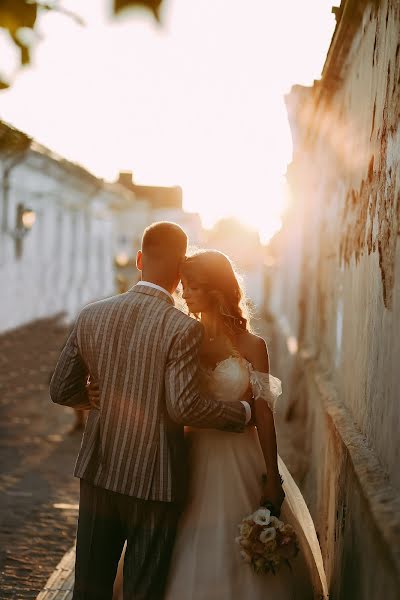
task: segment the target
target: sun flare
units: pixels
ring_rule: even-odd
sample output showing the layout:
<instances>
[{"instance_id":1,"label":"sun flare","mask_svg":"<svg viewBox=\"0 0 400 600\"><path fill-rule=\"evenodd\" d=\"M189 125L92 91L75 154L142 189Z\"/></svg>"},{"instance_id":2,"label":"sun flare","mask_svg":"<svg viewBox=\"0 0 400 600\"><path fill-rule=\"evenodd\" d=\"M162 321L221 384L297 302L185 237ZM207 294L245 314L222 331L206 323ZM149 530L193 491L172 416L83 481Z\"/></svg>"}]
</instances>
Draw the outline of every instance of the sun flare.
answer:
<instances>
[{"instance_id":1,"label":"sun flare","mask_svg":"<svg viewBox=\"0 0 400 600\"><path fill-rule=\"evenodd\" d=\"M278 230L286 205L282 180L291 157L291 139L283 97L293 83L310 83L319 75L334 23L330 8L333 0L310 0L302 4L291 0L274 3L256 0L249 5L239 0L221 0L207 3L184 0L170 0L160 28L149 17L139 12L111 20L107 0L64 0L65 7L82 16L87 26L80 27L62 15L43 14L40 24L40 42L34 55L34 64L20 74L10 91L1 93L2 117L60 154L83 165L97 175L113 181L121 169L133 171L136 182L151 185L178 185L182 187L184 210L199 213L205 227L210 227L219 219L232 216L258 231L264 243ZM2 51L6 41L0 37Z\"/></svg>"}]
</instances>

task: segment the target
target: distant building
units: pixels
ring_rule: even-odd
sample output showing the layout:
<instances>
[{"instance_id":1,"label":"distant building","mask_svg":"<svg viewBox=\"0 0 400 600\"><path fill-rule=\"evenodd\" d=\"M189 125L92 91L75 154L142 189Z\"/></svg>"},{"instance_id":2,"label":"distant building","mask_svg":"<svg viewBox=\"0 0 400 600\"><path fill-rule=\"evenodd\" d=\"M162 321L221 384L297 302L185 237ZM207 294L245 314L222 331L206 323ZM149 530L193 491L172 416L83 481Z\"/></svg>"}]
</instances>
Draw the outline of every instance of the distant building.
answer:
<instances>
[{"instance_id":1,"label":"distant building","mask_svg":"<svg viewBox=\"0 0 400 600\"><path fill-rule=\"evenodd\" d=\"M147 225L152 222L165 220L178 223L186 232L189 238L189 244L193 246L201 246L204 242L204 232L199 214L186 212L183 208L183 197L182 188L178 186L167 187L161 186L139 185L135 183L132 172L128 171L124 171L119 174L117 183L129 190L135 195L135 202L146 204L148 211L147 215L148 219Z\"/></svg>"},{"instance_id":2,"label":"distant building","mask_svg":"<svg viewBox=\"0 0 400 600\"><path fill-rule=\"evenodd\" d=\"M112 226L108 205L116 201L122 189L112 188L80 166L64 159L6 123L0 121L0 220L1 224L0 243L0 332L20 326L31 321L65 312L71 320L85 304L114 293L114 277L112 261Z\"/></svg>"},{"instance_id":3,"label":"distant building","mask_svg":"<svg viewBox=\"0 0 400 600\"><path fill-rule=\"evenodd\" d=\"M135 183L132 172L128 171L121 171L117 182L133 192L138 200L143 200L149 203L150 207L154 210L163 209L167 209L182 210L182 188L178 186L169 187L157 186L139 185Z\"/></svg>"}]
</instances>

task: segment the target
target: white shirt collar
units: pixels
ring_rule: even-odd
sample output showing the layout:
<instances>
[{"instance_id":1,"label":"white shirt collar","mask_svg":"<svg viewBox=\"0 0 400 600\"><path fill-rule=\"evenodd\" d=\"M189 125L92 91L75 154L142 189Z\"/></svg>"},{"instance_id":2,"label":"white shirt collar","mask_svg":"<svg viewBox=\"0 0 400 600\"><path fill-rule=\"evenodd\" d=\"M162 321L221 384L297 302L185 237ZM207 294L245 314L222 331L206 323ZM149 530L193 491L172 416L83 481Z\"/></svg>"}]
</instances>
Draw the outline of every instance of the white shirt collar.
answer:
<instances>
[{"instance_id":1,"label":"white shirt collar","mask_svg":"<svg viewBox=\"0 0 400 600\"><path fill-rule=\"evenodd\" d=\"M175 302L173 296L164 288L158 285L147 281L141 280L135 285L141 285L155 289L164 293L171 299L174 304Z\"/></svg>"}]
</instances>

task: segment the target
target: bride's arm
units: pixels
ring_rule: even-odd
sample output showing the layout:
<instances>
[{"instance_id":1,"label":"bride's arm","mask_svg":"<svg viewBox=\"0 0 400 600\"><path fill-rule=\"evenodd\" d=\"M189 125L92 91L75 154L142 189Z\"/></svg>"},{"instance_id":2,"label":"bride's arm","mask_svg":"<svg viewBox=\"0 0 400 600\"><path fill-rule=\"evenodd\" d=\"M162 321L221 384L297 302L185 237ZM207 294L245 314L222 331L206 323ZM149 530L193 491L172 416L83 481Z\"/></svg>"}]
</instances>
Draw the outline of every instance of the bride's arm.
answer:
<instances>
[{"instance_id":1,"label":"bride's arm","mask_svg":"<svg viewBox=\"0 0 400 600\"><path fill-rule=\"evenodd\" d=\"M273 413L266 399L262 397L256 397L254 401L254 419L259 439L265 462L267 473L267 481L263 492L264 500L270 501L278 512L283 501L284 497L278 466L276 433ZM254 336L254 340L249 349L248 359L251 363L254 370L264 374L269 374L269 360L267 348L263 339Z\"/></svg>"}]
</instances>

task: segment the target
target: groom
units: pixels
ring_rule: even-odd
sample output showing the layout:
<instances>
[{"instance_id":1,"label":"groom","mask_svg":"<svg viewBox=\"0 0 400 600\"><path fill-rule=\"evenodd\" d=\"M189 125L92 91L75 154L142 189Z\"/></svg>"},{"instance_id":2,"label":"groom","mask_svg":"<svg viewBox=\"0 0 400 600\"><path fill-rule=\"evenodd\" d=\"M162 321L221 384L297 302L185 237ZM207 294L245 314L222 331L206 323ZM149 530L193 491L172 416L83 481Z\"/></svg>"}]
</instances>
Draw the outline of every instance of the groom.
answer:
<instances>
[{"instance_id":1,"label":"groom","mask_svg":"<svg viewBox=\"0 0 400 600\"><path fill-rule=\"evenodd\" d=\"M145 229L137 261L138 268L142 273L142 280L128 292L89 305L82 310L58 362L50 384L51 399L58 404L91 410L75 468L75 475L80 478L80 501L76 555L74 600L111 600L117 566L125 541L127 545L124 564L124 598L146 600L162 600L180 511L185 496L186 472L183 424L241 432L252 415L248 402L222 403L203 396L198 391L199 353L202 337L202 325L175 308L172 296L179 282L179 269L187 250L187 236L177 224L162 221ZM99 410L91 408L86 385L89 373L100 389Z\"/></svg>"}]
</instances>

